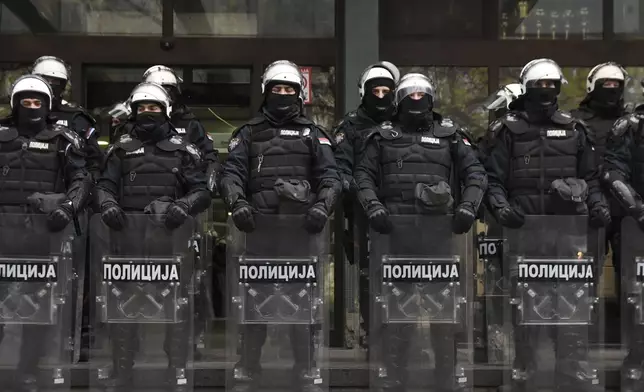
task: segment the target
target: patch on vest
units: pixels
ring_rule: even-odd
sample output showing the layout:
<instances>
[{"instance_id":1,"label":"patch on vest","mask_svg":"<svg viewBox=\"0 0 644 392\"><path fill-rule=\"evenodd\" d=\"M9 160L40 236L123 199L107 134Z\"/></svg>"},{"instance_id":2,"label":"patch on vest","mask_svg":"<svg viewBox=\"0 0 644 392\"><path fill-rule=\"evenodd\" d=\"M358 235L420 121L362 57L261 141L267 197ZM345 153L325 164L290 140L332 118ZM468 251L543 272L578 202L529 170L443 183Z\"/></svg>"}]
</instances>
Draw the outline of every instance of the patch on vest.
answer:
<instances>
[{"instance_id":1,"label":"patch on vest","mask_svg":"<svg viewBox=\"0 0 644 392\"><path fill-rule=\"evenodd\" d=\"M549 138L558 138L565 137L567 136L567 132L566 130L554 129L548 129L546 133L546 136Z\"/></svg>"},{"instance_id":2,"label":"patch on vest","mask_svg":"<svg viewBox=\"0 0 644 392\"><path fill-rule=\"evenodd\" d=\"M177 133L181 134L185 134L186 132L185 128L175 128L177 132Z\"/></svg>"},{"instance_id":3,"label":"patch on vest","mask_svg":"<svg viewBox=\"0 0 644 392\"><path fill-rule=\"evenodd\" d=\"M318 139L320 144L325 145L331 146L332 145L328 138L321 137L319 138Z\"/></svg>"},{"instance_id":4,"label":"patch on vest","mask_svg":"<svg viewBox=\"0 0 644 392\"><path fill-rule=\"evenodd\" d=\"M283 136L298 136L300 135L299 131L291 130L280 130L280 135Z\"/></svg>"},{"instance_id":5,"label":"patch on vest","mask_svg":"<svg viewBox=\"0 0 644 392\"><path fill-rule=\"evenodd\" d=\"M49 143L46 143L34 141L30 141L29 146L27 146L31 149L44 150L48 150L49 148Z\"/></svg>"},{"instance_id":6,"label":"patch on vest","mask_svg":"<svg viewBox=\"0 0 644 392\"><path fill-rule=\"evenodd\" d=\"M337 144L339 144L344 140L345 136L343 132L339 132L335 137L335 140Z\"/></svg>"},{"instance_id":7,"label":"patch on vest","mask_svg":"<svg viewBox=\"0 0 644 392\"><path fill-rule=\"evenodd\" d=\"M182 138L177 136L173 136L170 140L171 143L176 144L178 145L183 143L183 139Z\"/></svg>"},{"instance_id":8,"label":"patch on vest","mask_svg":"<svg viewBox=\"0 0 644 392\"><path fill-rule=\"evenodd\" d=\"M126 143L132 141L132 139L130 135L129 134L125 134L124 136L123 134L119 140L120 143Z\"/></svg>"},{"instance_id":9,"label":"patch on vest","mask_svg":"<svg viewBox=\"0 0 644 392\"><path fill-rule=\"evenodd\" d=\"M471 146L471 144L467 138L464 138L462 139L464 144L467 146Z\"/></svg>"},{"instance_id":10,"label":"patch on vest","mask_svg":"<svg viewBox=\"0 0 644 392\"><path fill-rule=\"evenodd\" d=\"M305 128L302 133L302 136L305 137L309 136L311 132L310 128Z\"/></svg>"},{"instance_id":11,"label":"patch on vest","mask_svg":"<svg viewBox=\"0 0 644 392\"><path fill-rule=\"evenodd\" d=\"M68 125L68 121L66 120L58 120L56 123L56 124L61 125L67 127Z\"/></svg>"},{"instance_id":12,"label":"patch on vest","mask_svg":"<svg viewBox=\"0 0 644 392\"><path fill-rule=\"evenodd\" d=\"M518 121L518 117L515 115L511 113L510 113L505 116L505 119L510 122L514 122Z\"/></svg>"},{"instance_id":13,"label":"patch on vest","mask_svg":"<svg viewBox=\"0 0 644 392\"><path fill-rule=\"evenodd\" d=\"M228 148L229 152L236 148L239 144L240 143L240 139L236 137L234 138L233 138L229 141L229 145Z\"/></svg>"},{"instance_id":14,"label":"patch on vest","mask_svg":"<svg viewBox=\"0 0 644 392\"><path fill-rule=\"evenodd\" d=\"M453 121L452 120L448 118L445 118L441 121L440 126L447 127L453 127L454 125Z\"/></svg>"},{"instance_id":15,"label":"patch on vest","mask_svg":"<svg viewBox=\"0 0 644 392\"><path fill-rule=\"evenodd\" d=\"M384 130L389 130L393 129L391 122L383 122L380 126L381 129Z\"/></svg>"},{"instance_id":16,"label":"patch on vest","mask_svg":"<svg viewBox=\"0 0 644 392\"><path fill-rule=\"evenodd\" d=\"M432 144L436 145L440 144L440 140L437 138L424 136L422 137L421 138L421 143Z\"/></svg>"},{"instance_id":17,"label":"patch on vest","mask_svg":"<svg viewBox=\"0 0 644 392\"><path fill-rule=\"evenodd\" d=\"M194 145L190 144L186 146L186 150L196 159L200 159L201 157L201 155L199 151Z\"/></svg>"},{"instance_id":18,"label":"patch on vest","mask_svg":"<svg viewBox=\"0 0 644 392\"><path fill-rule=\"evenodd\" d=\"M571 118L572 118L571 114L567 112L561 111L559 112L562 117L570 119Z\"/></svg>"},{"instance_id":19,"label":"patch on vest","mask_svg":"<svg viewBox=\"0 0 644 392\"><path fill-rule=\"evenodd\" d=\"M127 151L125 155L127 156L130 155L140 155L144 154L144 148L142 147L138 149L133 151L128 152Z\"/></svg>"}]
</instances>

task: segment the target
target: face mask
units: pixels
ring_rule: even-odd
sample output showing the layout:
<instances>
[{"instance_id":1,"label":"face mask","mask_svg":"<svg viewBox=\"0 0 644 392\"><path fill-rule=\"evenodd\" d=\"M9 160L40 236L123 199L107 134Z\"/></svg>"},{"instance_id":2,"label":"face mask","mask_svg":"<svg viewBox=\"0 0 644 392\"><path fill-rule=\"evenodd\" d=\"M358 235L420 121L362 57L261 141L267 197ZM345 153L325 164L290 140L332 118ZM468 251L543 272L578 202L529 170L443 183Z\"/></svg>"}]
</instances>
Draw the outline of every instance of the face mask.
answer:
<instances>
[{"instance_id":1,"label":"face mask","mask_svg":"<svg viewBox=\"0 0 644 392\"><path fill-rule=\"evenodd\" d=\"M601 104L609 106L618 106L623 96L623 87L616 88L612 88L596 87L593 91L592 95L594 100Z\"/></svg>"},{"instance_id":2,"label":"face mask","mask_svg":"<svg viewBox=\"0 0 644 392\"><path fill-rule=\"evenodd\" d=\"M164 113L156 112L144 112L136 114L136 123L139 128L149 133L153 132L167 122L166 118Z\"/></svg>"},{"instance_id":3,"label":"face mask","mask_svg":"<svg viewBox=\"0 0 644 392\"><path fill-rule=\"evenodd\" d=\"M265 104L266 111L273 117L279 120L293 116L299 113L300 107L297 94L288 95L276 94L269 92L266 97Z\"/></svg>"},{"instance_id":4,"label":"face mask","mask_svg":"<svg viewBox=\"0 0 644 392\"><path fill-rule=\"evenodd\" d=\"M528 88L525 95L525 109L529 117L533 118L537 121L549 119L554 114L558 107L557 102L557 97L559 92L559 88Z\"/></svg>"},{"instance_id":5,"label":"face mask","mask_svg":"<svg viewBox=\"0 0 644 392\"><path fill-rule=\"evenodd\" d=\"M29 132L37 132L41 130L45 127L48 114L48 108L44 105L37 109L29 108L19 105L16 111L17 115L17 121L20 128L25 130Z\"/></svg>"},{"instance_id":6,"label":"face mask","mask_svg":"<svg viewBox=\"0 0 644 392\"><path fill-rule=\"evenodd\" d=\"M393 110L393 92L390 93L381 98L371 93L366 95L363 99L363 106L368 115L376 122L381 122L387 120L391 114Z\"/></svg>"},{"instance_id":7,"label":"face mask","mask_svg":"<svg viewBox=\"0 0 644 392\"><path fill-rule=\"evenodd\" d=\"M400 103L398 107L399 118L405 127L414 129L427 126L428 122L428 116L432 109L433 103L427 94L418 100L414 100L409 96L404 98Z\"/></svg>"}]
</instances>

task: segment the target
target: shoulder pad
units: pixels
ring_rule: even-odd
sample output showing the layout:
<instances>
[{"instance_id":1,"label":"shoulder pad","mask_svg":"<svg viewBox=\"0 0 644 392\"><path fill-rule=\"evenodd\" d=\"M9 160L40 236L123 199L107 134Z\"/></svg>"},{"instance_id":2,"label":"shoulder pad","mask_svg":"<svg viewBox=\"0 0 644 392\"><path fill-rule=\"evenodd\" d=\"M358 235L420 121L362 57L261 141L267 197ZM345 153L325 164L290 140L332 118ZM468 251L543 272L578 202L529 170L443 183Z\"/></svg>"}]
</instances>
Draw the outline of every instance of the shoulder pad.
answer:
<instances>
[{"instance_id":1,"label":"shoulder pad","mask_svg":"<svg viewBox=\"0 0 644 392\"><path fill-rule=\"evenodd\" d=\"M572 123L574 119L570 113L565 111L557 110L553 115L551 118L552 121L558 124L565 125Z\"/></svg>"},{"instance_id":2,"label":"shoulder pad","mask_svg":"<svg viewBox=\"0 0 644 392\"><path fill-rule=\"evenodd\" d=\"M68 128L64 127L60 127L64 129L62 129L62 134L76 149L80 150L83 146L84 143L82 138L76 133Z\"/></svg>"},{"instance_id":3,"label":"shoulder pad","mask_svg":"<svg viewBox=\"0 0 644 392\"><path fill-rule=\"evenodd\" d=\"M582 108L578 108L571 111L569 114L574 118L582 120L588 120L596 116L591 111L585 110Z\"/></svg>"},{"instance_id":4,"label":"shoulder pad","mask_svg":"<svg viewBox=\"0 0 644 392\"><path fill-rule=\"evenodd\" d=\"M86 117L86 118L92 125L96 124L96 120L94 118L86 109L81 106L71 102L66 102L59 106L59 110L73 113L76 115L81 115Z\"/></svg>"},{"instance_id":5,"label":"shoulder pad","mask_svg":"<svg viewBox=\"0 0 644 392\"><path fill-rule=\"evenodd\" d=\"M518 134L525 133L529 127L525 124L525 120L516 113L509 112L500 118L501 123L507 127L512 133Z\"/></svg>"},{"instance_id":6,"label":"shoulder pad","mask_svg":"<svg viewBox=\"0 0 644 392\"><path fill-rule=\"evenodd\" d=\"M315 127L322 135L330 140L334 140L331 133L323 127L322 126L316 125ZM306 134L306 128L303 133L304 134Z\"/></svg>"},{"instance_id":7,"label":"shoulder pad","mask_svg":"<svg viewBox=\"0 0 644 392\"><path fill-rule=\"evenodd\" d=\"M313 122L304 116L299 116L291 120L295 123L305 125L309 125L314 124Z\"/></svg>"},{"instance_id":8,"label":"shoulder pad","mask_svg":"<svg viewBox=\"0 0 644 392\"><path fill-rule=\"evenodd\" d=\"M489 125L488 130L488 134L495 136L502 129L504 125L501 119L497 119Z\"/></svg>"},{"instance_id":9,"label":"shoulder pad","mask_svg":"<svg viewBox=\"0 0 644 392\"><path fill-rule=\"evenodd\" d=\"M0 127L0 142L7 142L13 140L15 140L19 135L17 128L13 127Z\"/></svg>"},{"instance_id":10,"label":"shoulder pad","mask_svg":"<svg viewBox=\"0 0 644 392\"><path fill-rule=\"evenodd\" d=\"M402 133L399 129L395 128L391 122L387 121L380 124L376 129L376 133L380 135L383 139L390 140L394 140L402 137ZM368 136L372 136L371 134Z\"/></svg>"},{"instance_id":11,"label":"shoulder pad","mask_svg":"<svg viewBox=\"0 0 644 392\"><path fill-rule=\"evenodd\" d=\"M635 115L628 115L630 116L625 116L618 119L613 125L611 129L612 133L617 136L622 136L630 128L631 124L636 125L639 121Z\"/></svg>"},{"instance_id":12,"label":"shoulder pad","mask_svg":"<svg viewBox=\"0 0 644 392\"><path fill-rule=\"evenodd\" d=\"M354 111L349 112L346 116L346 117L351 118L356 118L357 116L357 111L354 110Z\"/></svg>"},{"instance_id":13,"label":"shoulder pad","mask_svg":"<svg viewBox=\"0 0 644 392\"><path fill-rule=\"evenodd\" d=\"M434 136L439 137L447 137L451 136L455 134L459 127L449 118L443 117L439 122L435 121L434 123L433 132Z\"/></svg>"},{"instance_id":14,"label":"shoulder pad","mask_svg":"<svg viewBox=\"0 0 644 392\"><path fill-rule=\"evenodd\" d=\"M156 145L162 150L170 152L178 150L183 150L188 143L182 136L175 135L167 139L159 141Z\"/></svg>"},{"instance_id":15,"label":"shoulder pad","mask_svg":"<svg viewBox=\"0 0 644 392\"><path fill-rule=\"evenodd\" d=\"M120 138L115 144L115 146L124 150L128 152L134 151L140 148L144 144L140 140L132 138L129 134L123 134Z\"/></svg>"},{"instance_id":16,"label":"shoulder pad","mask_svg":"<svg viewBox=\"0 0 644 392\"><path fill-rule=\"evenodd\" d=\"M186 144L185 147L185 151L186 151L191 155L194 160L198 162L202 160L202 156L200 151L198 149L194 144Z\"/></svg>"},{"instance_id":17,"label":"shoulder pad","mask_svg":"<svg viewBox=\"0 0 644 392\"><path fill-rule=\"evenodd\" d=\"M260 115L261 116L257 116L248 121L246 125L258 125L266 121L267 121L265 117Z\"/></svg>"}]
</instances>

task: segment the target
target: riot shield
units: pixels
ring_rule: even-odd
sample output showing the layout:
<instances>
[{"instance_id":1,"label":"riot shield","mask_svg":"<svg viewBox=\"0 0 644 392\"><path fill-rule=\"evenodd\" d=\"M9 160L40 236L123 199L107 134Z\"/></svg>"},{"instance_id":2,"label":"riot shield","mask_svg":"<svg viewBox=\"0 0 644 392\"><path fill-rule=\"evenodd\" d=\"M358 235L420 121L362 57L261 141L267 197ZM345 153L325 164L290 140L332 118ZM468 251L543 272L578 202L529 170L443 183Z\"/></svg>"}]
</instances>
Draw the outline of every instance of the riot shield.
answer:
<instances>
[{"instance_id":1,"label":"riot shield","mask_svg":"<svg viewBox=\"0 0 644 392\"><path fill-rule=\"evenodd\" d=\"M77 283L74 277L74 264L83 261L73 259L76 255L83 254L83 249L73 249L74 244L82 247L83 241L76 241L72 226L61 232L52 233L47 230L47 215L13 214L0 214L0 382L3 391L30 391L36 388L64 390L70 390L70 370L74 355L73 333L75 313L71 296L77 292L74 287Z\"/></svg>"},{"instance_id":2,"label":"riot shield","mask_svg":"<svg viewBox=\"0 0 644 392\"><path fill-rule=\"evenodd\" d=\"M192 367L193 302L192 298L195 261L194 245L195 221L190 219L180 227L172 231L164 228L162 216L143 214L126 214L126 227L121 231L110 230L97 214L90 221L91 275L95 296L94 307L94 336L90 352L90 383L92 387L103 388L109 391L133 391L144 390L191 391L193 387L193 378L189 371Z\"/></svg>"},{"instance_id":3,"label":"riot shield","mask_svg":"<svg viewBox=\"0 0 644 392\"><path fill-rule=\"evenodd\" d=\"M230 221L228 244L229 256L227 270L229 281L227 285L230 299L227 326L227 358L235 364L227 380L227 390L287 389L301 391L315 391L328 390L328 377L326 373L328 347L328 308L326 298L330 289L325 284L330 271L328 263L329 243L328 231L313 235L304 230L304 215L255 215L256 229L251 233L242 233Z\"/></svg>"},{"instance_id":4,"label":"riot shield","mask_svg":"<svg viewBox=\"0 0 644 392\"><path fill-rule=\"evenodd\" d=\"M620 252L613 251L613 266L621 262L621 291L620 295L621 315L621 333L622 347L627 354L622 367L622 391L635 391L644 389L644 335L644 278L644 233L635 220L629 217L622 220L621 227L621 241ZM622 260L615 260L618 256Z\"/></svg>"},{"instance_id":5,"label":"riot shield","mask_svg":"<svg viewBox=\"0 0 644 392\"><path fill-rule=\"evenodd\" d=\"M509 297L504 311L507 328L513 328L514 355L508 356L508 362L504 368L504 385L514 391L536 391L540 389L575 392L603 390L595 356L603 350L603 307L598 297L598 283L604 255L602 232L589 228L587 216L526 216L525 223L520 229L505 229L504 268L506 287Z\"/></svg>"},{"instance_id":6,"label":"riot shield","mask_svg":"<svg viewBox=\"0 0 644 392\"><path fill-rule=\"evenodd\" d=\"M473 375L474 360L472 330L472 307L474 291L473 279L474 255L474 241L471 232L465 235L452 234L452 215L442 216L399 215L390 217L394 228L390 235L380 234L372 230L370 234L371 241L370 258L371 316L369 345L371 369L370 390L397 391L428 390L444 392L473 390Z\"/></svg>"}]
</instances>

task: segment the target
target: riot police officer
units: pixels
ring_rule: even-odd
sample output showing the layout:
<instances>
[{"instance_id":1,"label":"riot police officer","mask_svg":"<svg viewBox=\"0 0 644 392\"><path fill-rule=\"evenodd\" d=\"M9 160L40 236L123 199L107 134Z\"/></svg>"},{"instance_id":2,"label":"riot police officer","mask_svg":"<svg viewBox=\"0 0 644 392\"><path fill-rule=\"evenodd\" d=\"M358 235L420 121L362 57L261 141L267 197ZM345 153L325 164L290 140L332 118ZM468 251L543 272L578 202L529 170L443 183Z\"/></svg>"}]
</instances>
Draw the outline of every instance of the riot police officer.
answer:
<instances>
[{"instance_id":1,"label":"riot police officer","mask_svg":"<svg viewBox=\"0 0 644 392\"><path fill-rule=\"evenodd\" d=\"M598 226L607 225L610 221L610 211L602 198L594 158L594 150L586 135L586 128L569 114L558 109L557 99L562 83L567 83L559 66L551 59L536 59L526 65L519 76L524 93L510 105L510 111L501 118L491 124L487 136L487 150L484 164L489 176L488 203L490 210L500 224L510 228L520 228L524 223L525 214L536 215L571 215L580 214L575 209L569 210L551 189L555 180L565 178L575 179L574 188L585 180L588 190L586 203L592 224ZM580 331L573 327L561 337L566 342L559 342L557 370L576 387L592 390L590 369L586 365L586 358ZM515 329L515 342L516 352L514 369L525 377L513 378L512 391L524 391L535 373L535 349L517 325Z\"/></svg>"},{"instance_id":2,"label":"riot police officer","mask_svg":"<svg viewBox=\"0 0 644 392\"><path fill-rule=\"evenodd\" d=\"M85 109L74 103L65 101L62 97L68 82L69 76L66 63L61 59L51 56L44 56L37 59L33 65L32 74L39 75L48 81L53 92L52 110L51 115L57 119L56 123L71 129L85 139L85 148L84 152L86 155L87 167L90 173L94 177L98 176L103 160L103 154L98 144L98 140L100 133L97 128L96 121Z\"/></svg>"},{"instance_id":3,"label":"riot police officer","mask_svg":"<svg viewBox=\"0 0 644 392\"><path fill-rule=\"evenodd\" d=\"M13 85L10 96L11 122L0 128L0 160L4 162L3 175L0 179L3 190L0 194L0 209L4 214L39 213L48 213L47 224L51 232L59 232L69 225L86 205L92 186L91 178L86 168L83 139L66 127L52 123L51 113L55 97L46 80L36 75L27 75L18 79ZM19 353L15 353L19 358L17 373L25 391L36 391L39 361L49 351L47 346L56 344L46 340L54 338L48 329L55 326L25 325L23 329Z\"/></svg>"},{"instance_id":4,"label":"riot police officer","mask_svg":"<svg viewBox=\"0 0 644 392\"><path fill-rule=\"evenodd\" d=\"M434 214L454 214L452 231L457 234L463 234L471 229L487 186L487 175L469 141L460 130L460 126L433 110L435 90L430 80L422 74L410 73L402 78L395 91L395 100L397 111L393 124L386 122L374 128L367 141L364 153L356 167L354 174L358 189L358 197L365 211L372 229L380 233L387 234L394 230L403 230L403 227L393 227L388 214L403 215L428 214L418 209L421 204ZM430 326L431 339L436 358L434 380L439 391L454 391L463 386L455 385L454 340L454 325L438 324ZM399 347L394 350L383 353L388 377L383 386L384 390L401 391L406 382L405 375L408 358L395 352L406 352L409 345L411 331L391 332L392 336L382 336L383 340L397 340Z\"/></svg>"},{"instance_id":5,"label":"riot police officer","mask_svg":"<svg viewBox=\"0 0 644 392\"><path fill-rule=\"evenodd\" d=\"M617 120L613 126L608 137L604 159L602 182L607 188L614 199L619 204L612 211L613 215L624 217L628 216L633 217L642 230L644 230L644 211L641 196L644 191L644 177L641 167L643 157L642 126L644 122L644 105L640 105L635 108L634 113L626 115ZM621 319L627 328L623 337L628 343L628 354L624 361L622 368L622 392L632 392L641 390L644 383L642 376L644 359L644 328L636 322L636 318L626 312L622 312ZM612 249L631 264L633 259L621 254L622 250L637 249L637 244L629 243L627 239L622 237L636 238L637 233L625 233L618 227L618 235L613 243L618 244ZM622 307L625 301L624 292L620 291ZM621 276L625 276L628 272L620 270ZM617 257L614 252L613 261Z\"/></svg>"},{"instance_id":6,"label":"riot police officer","mask_svg":"<svg viewBox=\"0 0 644 392\"><path fill-rule=\"evenodd\" d=\"M127 224L125 212L138 212L151 211L156 215L163 215L163 223L168 230L173 230L181 226L187 218L198 214L209 208L211 199L207 186L203 160L197 148L182 137L175 134L170 123L171 108L169 95L163 87L157 84L145 82L135 87L129 99L133 116L133 126L130 132L108 147L105 167L97 183L96 195L103 222L113 230L121 230ZM113 324L110 333L112 348L113 372L109 386L131 388L132 372L137 346L137 324ZM186 368L190 330L189 323L168 324L164 346L169 360L168 377L170 382L176 368Z\"/></svg>"},{"instance_id":7,"label":"riot police officer","mask_svg":"<svg viewBox=\"0 0 644 392\"><path fill-rule=\"evenodd\" d=\"M356 188L353 176L354 165L363 147L369 129L385 121L390 121L394 111L393 100L393 90L400 77L400 72L394 65L388 62L379 62L366 68L361 75L358 82L358 90L361 100L361 105L355 110L348 113L336 128L334 132L337 145L335 156L342 179L344 195L343 203L348 229L344 232L345 237L343 243L348 260L352 265L355 261L354 240L359 242L360 293L359 298L362 321L361 326L366 334L368 330L369 314L368 296L369 292L367 267L368 267L366 230L366 220L362 213L361 207L354 208L356 203L355 194ZM366 341L361 339L361 345L366 346Z\"/></svg>"},{"instance_id":8,"label":"riot police officer","mask_svg":"<svg viewBox=\"0 0 644 392\"><path fill-rule=\"evenodd\" d=\"M229 143L229 155L223 166L220 190L236 227L245 233L255 231L255 214L275 215L280 214L305 214L305 229L311 233L320 233L324 228L341 191L340 178L333 154L331 138L326 132L303 115L303 77L297 65L281 59L269 65L262 78L262 90L264 98L260 114L233 133ZM235 389L239 391L256 391L259 386L261 349L266 338L266 325L243 325L241 357L235 368ZM293 374L297 379L295 386L299 390L312 392L321 390L313 381L315 377L309 374L315 347L311 337L298 339L310 325L295 325L292 330L291 341L295 361ZM294 206L283 212L281 200L285 198L295 201Z\"/></svg>"}]
</instances>

